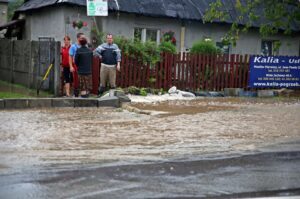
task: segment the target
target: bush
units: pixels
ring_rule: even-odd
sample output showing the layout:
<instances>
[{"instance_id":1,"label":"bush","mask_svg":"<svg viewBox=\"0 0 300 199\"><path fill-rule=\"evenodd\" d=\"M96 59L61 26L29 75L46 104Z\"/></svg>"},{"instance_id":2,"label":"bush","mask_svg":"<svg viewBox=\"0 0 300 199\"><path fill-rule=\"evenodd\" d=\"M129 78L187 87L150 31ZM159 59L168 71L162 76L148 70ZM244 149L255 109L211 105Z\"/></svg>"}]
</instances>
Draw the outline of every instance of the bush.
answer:
<instances>
[{"instance_id":1,"label":"bush","mask_svg":"<svg viewBox=\"0 0 300 199\"><path fill-rule=\"evenodd\" d=\"M174 46L175 45L170 42L172 41L163 41L159 46L159 51L161 52L165 52L169 53L176 54L176 47Z\"/></svg>"},{"instance_id":2,"label":"bush","mask_svg":"<svg viewBox=\"0 0 300 199\"><path fill-rule=\"evenodd\" d=\"M140 89L134 86L130 86L132 87L128 87L128 93L134 95L139 95L140 93Z\"/></svg>"},{"instance_id":3,"label":"bush","mask_svg":"<svg viewBox=\"0 0 300 199\"><path fill-rule=\"evenodd\" d=\"M145 62L149 62L153 65L160 61L160 54L159 49L156 44L155 42L148 41L144 43L138 40L126 39L128 38L116 36L114 39L114 41L119 47L124 55L128 55L132 57L138 56Z\"/></svg>"},{"instance_id":4,"label":"bush","mask_svg":"<svg viewBox=\"0 0 300 199\"><path fill-rule=\"evenodd\" d=\"M196 53L205 54L219 54L220 52L220 51L214 44L212 40L211 40L205 39L207 40L202 40L198 41L195 43L193 45L190 52L193 54L198 54Z\"/></svg>"},{"instance_id":5,"label":"bush","mask_svg":"<svg viewBox=\"0 0 300 199\"><path fill-rule=\"evenodd\" d=\"M146 89L145 88L141 88L140 91L139 95L140 94L142 96L147 96L147 94L148 94Z\"/></svg>"}]
</instances>

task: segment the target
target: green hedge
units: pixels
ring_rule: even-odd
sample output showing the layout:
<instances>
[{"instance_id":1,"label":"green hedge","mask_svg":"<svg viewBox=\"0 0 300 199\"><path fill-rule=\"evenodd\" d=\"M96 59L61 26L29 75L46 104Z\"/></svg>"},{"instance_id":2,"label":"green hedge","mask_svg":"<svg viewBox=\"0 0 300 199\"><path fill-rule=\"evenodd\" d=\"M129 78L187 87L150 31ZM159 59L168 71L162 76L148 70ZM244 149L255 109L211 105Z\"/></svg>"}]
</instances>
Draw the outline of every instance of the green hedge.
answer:
<instances>
[{"instance_id":1,"label":"green hedge","mask_svg":"<svg viewBox=\"0 0 300 199\"><path fill-rule=\"evenodd\" d=\"M220 54L221 52L215 45L212 40L202 40L195 42L192 47L190 52L193 54L199 54L197 53L204 54Z\"/></svg>"}]
</instances>

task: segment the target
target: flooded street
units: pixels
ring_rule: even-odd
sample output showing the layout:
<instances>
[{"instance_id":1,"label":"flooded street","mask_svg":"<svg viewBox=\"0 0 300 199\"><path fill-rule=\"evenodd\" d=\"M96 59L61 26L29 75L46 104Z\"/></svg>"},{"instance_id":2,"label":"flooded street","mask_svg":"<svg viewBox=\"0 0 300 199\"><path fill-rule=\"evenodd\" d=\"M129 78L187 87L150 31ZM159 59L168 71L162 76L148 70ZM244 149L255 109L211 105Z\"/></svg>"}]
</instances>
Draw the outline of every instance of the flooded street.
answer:
<instances>
[{"instance_id":1,"label":"flooded street","mask_svg":"<svg viewBox=\"0 0 300 199\"><path fill-rule=\"evenodd\" d=\"M176 101L149 103L138 103L130 105L135 110L148 111L144 114L128 111L128 109L94 108L72 108L0 111L1 120L0 131L0 198L152 198L213 197L243 193L260 193L265 196L270 190L272 194L300 195L300 101L296 99L247 99L226 98L222 99L201 99L189 101Z\"/></svg>"}]
</instances>

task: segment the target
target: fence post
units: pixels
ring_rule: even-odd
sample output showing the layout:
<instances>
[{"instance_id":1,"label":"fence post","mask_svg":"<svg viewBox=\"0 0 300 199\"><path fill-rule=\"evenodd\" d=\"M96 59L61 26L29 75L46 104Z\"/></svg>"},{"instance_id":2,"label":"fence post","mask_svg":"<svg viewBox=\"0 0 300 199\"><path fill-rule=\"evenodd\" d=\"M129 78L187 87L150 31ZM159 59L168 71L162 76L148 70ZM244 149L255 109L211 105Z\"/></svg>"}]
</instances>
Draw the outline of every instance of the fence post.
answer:
<instances>
[{"instance_id":1,"label":"fence post","mask_svg":"<svg viewBox=\"0 0 300 199\"><path fill-rule=\"evenodd\" d=\"M56 42L54 43L55 47L54 54L55 59L54 66L54 94L55 96L59 96L61 86L60 75L61 75L60 70L61 57L60 54L61 46L60 42Z\"/></svg>"},{"instance_id":2,"label":"fence post","mask_svg":"<svg viewBox=\"0 0 300 199\"><path fill-rule=\"evenodd\" d=\"M169 55L168 53L164 53L164 84L163 86L165 90L167 89L169 81L168 79L168 75L169 61Z\"/></svg>"},{"instance_id":3,"label":"fence post","mask_svg":"<svg viewBox=\"0 0 300 199\"><path fill-rule=\"evenodd\" d=\"M243 86L242 87L242 82L243 72L242 74L243 68L243 61L242 63L243 59L243 57L244 56L240 55L239 64L239 86L237 87L242 88Z\"/></svg>"},{"instance_id":4,"label":"fence post","mask_svg":"<svg viewBox=\"0 0 300 199\"><path fill-rule=\"evenodd\" d=\"M245 55L244 64L244 88L247 88L248 90L248 83L249 75L250 71L249 73L250 68L249 61L249 55Z\"/></svg>"},{"instance_id":5,"label":"fence post","mask_svg":"<svg viewBox=\"0 0 300 199\"><path fill-rule=\"evenodd\" d=\"M241 55L237 54L235 56L235 60L234 64L235 68L234 73L235 71L234 76L234 86L235 88L239 88L238 84L239 72L239 56Z\"/></svg>"},{"instance_id":6,"label":"fence post","mask_svg":"<svg viewBox=\"0 0 300 199\"><path fill-rule=\"evenodd\" d=\"M15 41L13 41L15 40L11 41L11 72L10 76L11 75L10 79L10 83L13 84L14 84L14 66L15 62L14 55L14 45Z\"/></svg>"}]
</instances>

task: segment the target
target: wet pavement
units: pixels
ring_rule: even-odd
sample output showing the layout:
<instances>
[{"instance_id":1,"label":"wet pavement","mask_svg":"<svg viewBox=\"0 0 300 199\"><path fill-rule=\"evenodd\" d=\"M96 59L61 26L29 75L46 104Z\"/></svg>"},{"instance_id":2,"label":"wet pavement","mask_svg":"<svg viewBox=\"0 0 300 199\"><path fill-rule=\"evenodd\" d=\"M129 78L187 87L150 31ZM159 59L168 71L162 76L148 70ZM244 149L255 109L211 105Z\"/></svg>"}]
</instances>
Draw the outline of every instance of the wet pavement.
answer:
<instances>
[{"instance_id":1,"label":"wet pavement","mask_svg":"<svg viewBox=\"0 0 300 199\"><path fill-rule=\"evenodd\" d=\"M300 102L296 100L261 100L228 98L230 99L205 99L193 101L177 101L149 104L132 104L137 108L152 111L150 115L140 114L121 109L102 108L98 109L88 108L74 108L7 111L0 111L1 120L0 131L0 198L167 198L232 197L239 197L278 195L300 195Z\"/></svg>"}]
</instances>

